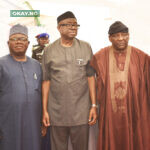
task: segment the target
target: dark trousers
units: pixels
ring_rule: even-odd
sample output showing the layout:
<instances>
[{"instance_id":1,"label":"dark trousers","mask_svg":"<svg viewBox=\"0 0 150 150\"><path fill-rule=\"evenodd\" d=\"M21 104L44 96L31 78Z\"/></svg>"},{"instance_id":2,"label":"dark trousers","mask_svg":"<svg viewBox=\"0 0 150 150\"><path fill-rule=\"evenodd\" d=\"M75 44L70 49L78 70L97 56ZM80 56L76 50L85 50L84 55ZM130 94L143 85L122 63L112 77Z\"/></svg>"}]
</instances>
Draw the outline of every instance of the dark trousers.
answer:
<instances>
[{"instance_id":1,"label":"dark trousers","mask_svg":"<svg viewBox=\"0 0 150 150\"><path fill-rule=\"evenodd\" d=\"M43 137L42 138L42 145L41 150L51 150L50 139L50 128L47 129L47 134Z\"/></svg>"},{"instance_id":2,"label":"dark trousers","mask_svg":"<svg viewBox=\"0 0 150 150\"><path fill-rule=\"evenodd\" d=\"M69 136L72 144L73 150L88 150L88 146L89 132L89 126L87 125L80 125L78 126L71 126L67 127L57 126L51 126L50 129L50 133L51 149L54 150L68 150L68 144Z\"/></svg>"}]
</instances>

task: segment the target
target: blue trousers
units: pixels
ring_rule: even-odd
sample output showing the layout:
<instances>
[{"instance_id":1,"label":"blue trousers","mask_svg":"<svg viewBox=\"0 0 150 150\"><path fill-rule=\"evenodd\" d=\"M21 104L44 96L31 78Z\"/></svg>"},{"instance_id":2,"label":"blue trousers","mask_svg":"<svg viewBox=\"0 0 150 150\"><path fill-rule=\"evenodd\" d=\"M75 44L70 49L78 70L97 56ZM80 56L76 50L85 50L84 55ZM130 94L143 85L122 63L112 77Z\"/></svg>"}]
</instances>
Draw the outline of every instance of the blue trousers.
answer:
<instances>
[{"instance_id":1,"label":"blue trousers","mask_svg":"<svg viewBox=\"0 0 150 150\"><path fill-rule=\"evenodd\" d=\"M42 143L41 150L51 150L50 137L50 128L47 129L47 134L43 137L42 138Z\"/></svg>"}]
</instances>

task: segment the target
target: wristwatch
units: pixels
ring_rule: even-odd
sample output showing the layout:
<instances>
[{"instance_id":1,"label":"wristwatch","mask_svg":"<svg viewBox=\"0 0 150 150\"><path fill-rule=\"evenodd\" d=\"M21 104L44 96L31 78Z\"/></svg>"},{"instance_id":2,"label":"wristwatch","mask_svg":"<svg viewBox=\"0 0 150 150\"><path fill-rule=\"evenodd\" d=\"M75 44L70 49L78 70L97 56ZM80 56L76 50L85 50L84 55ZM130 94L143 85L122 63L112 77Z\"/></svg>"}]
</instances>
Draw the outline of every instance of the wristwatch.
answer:
<instances>
[{"instance_id":1,"label":"wristwatch","mask_svg":"<svg viewBox=\"0 0 150 150\"><path fill-rule=\"evenodd\" d=\"M92 104L91 107L97 107L95 108L99 107L95 104Z\"/></svg>"}]
</instances>

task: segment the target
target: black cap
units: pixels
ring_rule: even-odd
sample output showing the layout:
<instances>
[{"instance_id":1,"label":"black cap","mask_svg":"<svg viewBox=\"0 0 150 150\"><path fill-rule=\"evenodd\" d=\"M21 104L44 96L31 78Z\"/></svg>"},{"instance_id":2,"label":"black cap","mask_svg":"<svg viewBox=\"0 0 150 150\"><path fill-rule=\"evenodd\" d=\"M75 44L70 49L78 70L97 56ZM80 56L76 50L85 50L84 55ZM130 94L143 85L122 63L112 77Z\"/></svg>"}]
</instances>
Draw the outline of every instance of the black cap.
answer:
<instances>
[{"instance_id":1,"label":"black cap","mask_svg":"<svg viewBox=\"0 0 150 150\"><path fill-rule=\"evenodd\" d=\"M69 18L75 18L76 19L75 15L70 11L68 11L64 13L57 17L57 23L58 23L63 20Z\"/></svg>"},{"instance_id":2,"label":"black cap","mask_svg":"<svg viewBox=\"0 0 150 150\"><path fill-rule=\"evenodd\" d=\"M121 22L119 21L117 21L113 23L110 27L108 33L110 35L120 32L128 33L128 27Z\"/></svg>"}]
</instances>

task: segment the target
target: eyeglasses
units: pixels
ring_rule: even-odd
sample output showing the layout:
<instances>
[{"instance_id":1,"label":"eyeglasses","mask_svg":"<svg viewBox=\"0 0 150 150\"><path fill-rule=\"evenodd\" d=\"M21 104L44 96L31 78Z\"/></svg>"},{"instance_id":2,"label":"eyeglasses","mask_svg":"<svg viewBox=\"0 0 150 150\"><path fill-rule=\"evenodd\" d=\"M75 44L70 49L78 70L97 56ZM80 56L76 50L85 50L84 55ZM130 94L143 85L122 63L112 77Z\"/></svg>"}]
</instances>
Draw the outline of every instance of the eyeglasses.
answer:
<instances>
[{"instance_id":1,"label":"eyeglasses","mask_svg":"<svg viewBox=\"0 0 150 150\"><path fill-rule=\"evenodd\" d=\"M68 28L73 28L71 27L78 28L81 26L78 24L60 24L60 26L66 26Z\"/></svg>"},{"instance_id":2,"label":"eyeglasses","mask_svg":"<svg viewBox=\"0 0 150 150\"><path fill-rule=\"evenodd\" d=\"M22 37L18 38L10 38L9 40L13 42L19 41L24 42L28 41L28 38Z\"/></svg>"}]
</instances>

